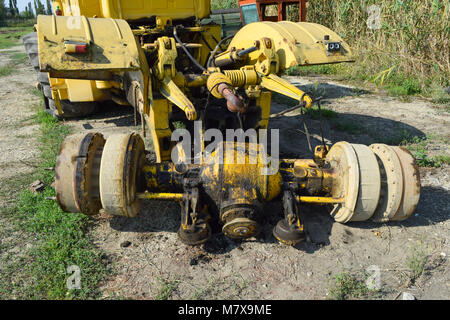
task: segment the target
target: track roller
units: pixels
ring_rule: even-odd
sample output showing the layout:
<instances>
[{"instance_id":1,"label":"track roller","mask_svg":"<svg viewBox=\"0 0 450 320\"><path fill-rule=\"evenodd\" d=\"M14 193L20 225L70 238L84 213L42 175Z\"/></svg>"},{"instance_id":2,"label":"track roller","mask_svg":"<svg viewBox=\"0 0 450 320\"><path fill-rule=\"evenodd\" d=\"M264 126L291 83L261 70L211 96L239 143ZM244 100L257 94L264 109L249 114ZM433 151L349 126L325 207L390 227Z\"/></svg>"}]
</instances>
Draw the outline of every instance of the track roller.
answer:
<instances>
[{"instance_id":1,"label":"track roller","mask_svg":"<svg viewBox=\"0 0 450 320\"><path fill-rule=\"evenodd\" d=\"M110 136L107 140L104 149L101 161L100 172L100 192L101 202L105 211L110 214L132 218L136 216L141 206L141 200L137 199L136 194L141 188L140 178L141 169L145 162L145 147L142 138L137 134L118 134Z\"/></svg>"},{"instance_id":2,"label":"track roller","mask_svg":"<svg viewBox=\"0 0 450 320\"><path fill-rule=\"evenodd\" d=\"M103 137L100 133L90 133L73 135L66 138L61 145L55 168L55 182L56 198L64 212L80 212L89 215L93 215L98 214L101 208L101 204L99 194L99 175L100 161L105 141Z\"/></svg>"}]
</instances>

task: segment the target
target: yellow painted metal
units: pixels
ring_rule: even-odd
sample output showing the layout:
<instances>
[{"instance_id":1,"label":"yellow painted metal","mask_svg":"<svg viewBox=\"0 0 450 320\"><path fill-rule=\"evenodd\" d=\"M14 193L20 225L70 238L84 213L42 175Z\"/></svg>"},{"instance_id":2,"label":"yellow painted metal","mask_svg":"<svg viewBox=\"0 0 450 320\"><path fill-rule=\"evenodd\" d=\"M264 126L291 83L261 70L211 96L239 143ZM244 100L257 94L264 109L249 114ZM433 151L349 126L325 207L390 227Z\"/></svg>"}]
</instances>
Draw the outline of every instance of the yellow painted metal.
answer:
<instances>
[{"instance_id":1,"label":"yellow painted metal","mask_svg":"<svg viewBox=\"0 0 450 320\"><path fill-rule=\"evenodd\" d=\"M171 138L172 132L169 126L169 115L171 112L171 106L169 101L165 99L154 99L150 107L150 115L146 118L150 126L151 133L157 159L158 162L165 161L169 161L171 158L171 153L173 145Z\"/></svg>"},{"instance_id":2,"label":"yellow painted metal","mask_svg":"<svg viewBox=\"0 0 450 320\"><path fill-rule=\"evenodd\" d=\"M175 83L170 78L166 78L161 84L160 92L171 102L185 112L187 119L193 121L197 119L197 113L195 108L192 103Z\"/></svg>"},{"instance_id":3,"label":"yellow painted metal","mask_svg":"<svg viewBox=\"0 0 450 320\"><path fill-rule=\"evenodd\" d=\"M66 79L67 90L68 98L71 101L83 102L96 101L109 100L111 97L108 90L102 90L97 87L96 81L86 80L70 79ZM99 85L104 85L104 82Z\"/></svg>"},{"instance_id":4,"label":"yellow painted metal","mask_svg":"<svg viewBox=\"0 0 450 320\"><path fill-rule=\"evenodd\" d=\"M208 78L207 83L207 87L213 96L219 99L224 97L219 93L218 88L218 86L223 83L224 83L230 86L238 86L234 84L233 84L229 77L228 78L225 74L218 72L213 72Z\"/></svg>"},{"instance_id":5,"label":"yellow painted metal","mask_svg":"<svg viewBox=\"0 0 450 320\"><path fill-rule=\"evenodd\" d=\"M267 89L281 94L289 97L293 99L297 100L301 103L304 102L306 108L310 108L312 105L312 100L307 94L290 83L274 74L270 74L267 76L263 76L261 82L261 86Z\"/></svg>"},{"instance_id":6,"label":"yellow painted metal","mask_svg":"<svg viewBox=\"0 0 450 320\"><path fill-rule=\"evenodd\" d=\"M139 48L129 25L126 21L122 20L79 17L49 16L39 15L37 22L40 70L48 72L51 77L100 80L112 79L112 72L119 72L137 70L141 70L141 62L139 56ZM75 53L71 54L65 53L65 42L76 42L78 41L88 44L87 53Z\"/></svg>"},{"instance_id":7,"label":"yellow painted metal","mask_svg":"<svg viewBox=\"0 0 450 320\"><path fill-rule=\"evenodd\" d=\"M265 166L257 155L260 145L251 143L231 142L223 142L216 151L212 154L212 158L216 160L213 164L205 164L202 174L202 177L205 187L213 189L225 189L229 191L234 203L248 203L259 198L259 201L265 202L270 201L279 195L281 191L282 179L280 172L270 175L265 175L261 173ZM223 164L217 161L221 157L216 157L217 152L222 152L223 156Z\"/></svg>"},{"instance_id":8,"label":"yellow painted metal","mask_svg":"<svg viewBox=\"0 0 450 320\"><path fill-rule=\"evenodd\" d=\"M112 82L108 81L101 81L83 80L73 79L51 78L50 76L49 81L52 91L52 98L55 99L56 94L60 100L69 100L73 102L80 102L103 101L111 99L110 91L108 89L116 85Z\"/></svg>"},{"instance_id":9,"label":"yellow painted metal","mask_svg":"<svg viewBox=\"0 0 450 320\"><path fill-rule=\"evenodd\" d=\"M178 107L184 111L188 120L196 120L197 116L196 109L192 103L172 79L176 76L175 60L177 57L176 43L174 38L164 37L157 38L158 58L158 62L153 68L159 80L160 90L161 94Z\"/></svg>"},{"instance_id":10,"label":"yellow painted metal","mask_svg":"<svg viewBox=\"0 0 450 320\"><path fill-rule=\"evenodd\" d=\"M306 108L310 108L312 105L312 99L307 94L290 83L274 74L269 74L266 76L259 76L255 66L246 66L238 70L224 70L223 73L219 72L212 72L208 78L207 86L212 95L218 98L223 98L217 90L219 84L224 83L234 87L247 88L251 86L259 85L264 88L281 94L304 103Z\"/></svg>"},{"instance_id":11,"label":"yellow painted metal","mask_svg":"<svg viewBox=\"0 0 450 320\"><path fill-rule=\"evenodd\" d=\"M273 40L274 47L279 59L279 72L282 72L291 67L298 65L308 65L347 62L354 61L350 47L346 42L333 31L321 25L313 23L305 22L294 23L289 21L271 22L257 22L249 24L240 29L231 42L229 48L235 47L239 49L250 48L253 44L255 35L263 35ZM327 41L340 43L342 48L340 52L328 52L326 46ZM250 64L256 64L260 56L257 51L249 54ZM325 40L325 36L329 36L329 40Z\"/></svg>"},{"instance_id":12,"label":"yellow painted metal","mask_svg":"<svg viewBox=\"0 0 450 320\"><path fill-rule=\"evenodd\" d=\"M269 121L271 108L271 102L272 94L273 93L265 91L267 92L261 92L259 98L258 96L256 100L256 104L261 110L261 119L258 124L258 129L267 129Z\"/></svg>"},{"instance_id":13,"label":"yellow painted metal","mask_svg":"<svg viewBox=\"0 0 450 320\"><path fill-rule=\"evenodd\" d=\"M297 196L297 201L300 202L308 203L325 204L332 204L343 203L345 200L342 198L323 197L313 196Z\"/></svg>"},{"instance_id":14,"label":"yellow painted metal","mask_svg":"<svg viewBox=\"0 0 450 320\"><path fill-rule=\"evenodd\" d=\"M184 19L194 16L200 19L210 15L210 0L132 0L134 1L126 0L60 0L58 1L52 1L54 10L59 6L65 16L81 14L90 17L94 16L108 18L132 20L137 20L152 17L150 16L167 17L174 19Z\"/></svg>"},{"instance_id":15,"label":"yellow painted metal","mask_svg":"<svg viewBox=\"0 0 450 320\"><path fill-rule=\"evenodd\" d=\"M143 193L139 193L136 195L138 199L157 200L168 200L181 201L183 197L183 193L152 193L147 192Z\"/></svg>"}]
</instances>

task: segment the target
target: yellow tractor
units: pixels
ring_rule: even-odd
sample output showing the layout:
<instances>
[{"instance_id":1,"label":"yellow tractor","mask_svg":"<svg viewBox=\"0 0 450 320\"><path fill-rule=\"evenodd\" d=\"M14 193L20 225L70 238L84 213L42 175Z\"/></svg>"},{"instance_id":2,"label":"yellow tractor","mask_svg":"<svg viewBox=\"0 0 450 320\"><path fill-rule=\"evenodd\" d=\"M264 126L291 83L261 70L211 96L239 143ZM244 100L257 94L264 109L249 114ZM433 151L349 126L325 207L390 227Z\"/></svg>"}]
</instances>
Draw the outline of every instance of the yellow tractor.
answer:
<instances>
[{"instance_id":1,"label":"yellow tractor","mask_svg":"<svg viewBox=\"0 0 450 320\"><path fill-rule=\"evenodd\" d=\"M335 32L321 25L305 22L254 22L243 27L232 37L222 39L220 26L202 20L210 15L210 0L100 0L52 1L55 14L51 16L39 15L35 33L25 38L25 44L35 67L50 111L60 117L86 115L92 112L96 102L110 100L123 105L131 105L142 124L142 136L151 133L156 159L149 158L140 134L113 134L106 140L100 132L68 136L61 146L55 170L57 200L64 211L94 215L102 212L132 218L138 214L143 201L163 200L180 202L181 222L178 234L183 243L194 245L206 242L211 236L211 222L221 223L224 235L238 240L258 235L266 203L280 198L283 204L284 216L273 229L273 234L282 244L295 245L305 238L301 204L329 205L333 219L341 223L371 219L378 222L406 220L415 210L420 196L420 179L415 160L406 149L379 144L369 146L339 142L330 147L323 143L316 147L313 159L278 159L276 152L277 139L272 135L270 155L267 143L272 91L298 101L298 108L310 108L314 102L308 95L280 76L290 67L353 61L351 49Z\"/></svg>"}]
</instances>

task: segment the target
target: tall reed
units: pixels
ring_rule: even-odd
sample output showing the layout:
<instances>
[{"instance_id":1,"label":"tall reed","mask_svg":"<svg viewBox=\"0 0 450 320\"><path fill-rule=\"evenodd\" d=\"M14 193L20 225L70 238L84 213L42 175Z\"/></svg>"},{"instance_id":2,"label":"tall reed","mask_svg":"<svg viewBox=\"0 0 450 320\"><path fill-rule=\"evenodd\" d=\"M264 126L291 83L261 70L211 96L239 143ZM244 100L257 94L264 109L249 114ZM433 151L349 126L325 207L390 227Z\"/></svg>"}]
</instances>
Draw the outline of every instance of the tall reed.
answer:
<instances>
[{"instance_id":1,"label":"tall reed","mask_svg":"<svg viewBox=\"0 0 450 320\"><path fill-rule=\"evenodd\" d=\"M450 69L450 0L314 0L310 0L307 9L307 20L327 26L342 36L351 46L356 54L357 60L357 66L363 67L365 73L374 75L375 79L381 79L376 75L383 74L392 77L396 75L410 76L418 79L424 87L434 81L445 86L449 85ZM377 5L379 9L379 28L376 27L376 18L377 9L368 9L373 5ZM369 25L375 27L370 29ZM375 20L375 24L371 23Z\"/></svg>"}]
</instances>

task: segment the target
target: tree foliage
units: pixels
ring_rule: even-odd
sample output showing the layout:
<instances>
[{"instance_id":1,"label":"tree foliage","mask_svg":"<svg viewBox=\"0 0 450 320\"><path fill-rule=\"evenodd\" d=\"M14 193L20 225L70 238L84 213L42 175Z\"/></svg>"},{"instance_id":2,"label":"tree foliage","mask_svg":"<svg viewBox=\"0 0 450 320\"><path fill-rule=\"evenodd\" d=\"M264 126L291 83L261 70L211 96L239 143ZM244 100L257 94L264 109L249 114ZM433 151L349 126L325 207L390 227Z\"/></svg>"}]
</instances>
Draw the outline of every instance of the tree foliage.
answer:
<instances>
[{"instance_id":1,"label":"tree foliage","mask_svg":"<svg viewBox=\"0 0 450 320\"><path fill-rule=\"evenodd\" d=\"M34 4L36 16L42 14L40 15L45 14L46 14L46 10L44 6L41 2L40 0L34 0Z\"/></svg>"},{"instance_id":2,"label":"tree foliage","mask_svg":"<svg viewBox=\"0 0 450 320\"><path fill-rule=\"evenodd\" d=\"M48 15L52 15L52 7L51 2L50 0L46 0L46 14Z\"/></svg>"}]
</instances>

